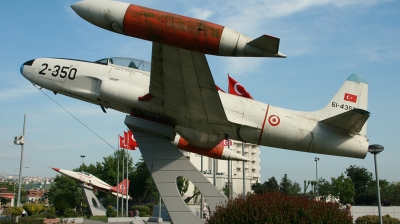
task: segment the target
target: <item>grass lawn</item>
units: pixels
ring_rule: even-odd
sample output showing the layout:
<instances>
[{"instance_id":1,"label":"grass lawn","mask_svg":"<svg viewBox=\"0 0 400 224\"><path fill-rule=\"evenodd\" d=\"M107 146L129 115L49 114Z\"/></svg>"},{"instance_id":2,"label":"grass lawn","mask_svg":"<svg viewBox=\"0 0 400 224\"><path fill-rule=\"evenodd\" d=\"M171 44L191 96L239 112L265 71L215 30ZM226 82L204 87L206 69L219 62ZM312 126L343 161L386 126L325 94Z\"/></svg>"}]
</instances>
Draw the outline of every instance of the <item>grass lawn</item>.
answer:
<instances>
[{"instance_id":1,"label":"grass lawn","mask_svg":"<svg viewBox=\"0 0 400 224\"><path fill-rule=\"evenodd\" d=\"M85 215L84 219L88 219L97 221L105 222L109 221L108 220L107 216L92 216L89 218L87 218Z\"/></svg>"}]
</instances>

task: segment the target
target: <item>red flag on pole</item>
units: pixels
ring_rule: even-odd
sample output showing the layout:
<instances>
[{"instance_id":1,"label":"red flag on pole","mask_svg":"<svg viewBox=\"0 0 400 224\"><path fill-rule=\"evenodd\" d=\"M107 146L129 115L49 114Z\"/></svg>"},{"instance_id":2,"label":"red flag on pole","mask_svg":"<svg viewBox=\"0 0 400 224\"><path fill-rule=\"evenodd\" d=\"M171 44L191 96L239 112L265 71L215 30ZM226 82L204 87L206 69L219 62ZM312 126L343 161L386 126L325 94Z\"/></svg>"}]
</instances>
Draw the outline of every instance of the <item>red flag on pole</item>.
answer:
<instances>
[{"instance_id":1,"label":"red flag on pole","mask_svg":"<svg viewBox=\"0 0 400 224\"><path fill-rule=\"evenodd\" d=\"M228 93L235 95L240 96L251 99L253 99L253 98L246 90L242 85L232 78L231 78L228 73Z\"/></svg>"},{"instance_id":2,"label":"red flag on pole","mask_svg":"<svg viewBox=\"0 0 400 224\"><path fill-rule=\"evenodd\" d=\"M119 146L120 148L124 148L125 149L126 148L124 140L124 137L120 136L119 137Z\"/></svg>"},{"instance_id":3,"label":"red flag on pole","mask_svg":"<svg viewBox=\"0 0 400 224\"><path fill-rule=\"evenodd\" d=\"M138 149L138 145L131 131L129 129L128 132L125 132L124 130L125 147L126 145L125 149L132 150L136 150L137 147Z\"/></svg>"}]
</instances>

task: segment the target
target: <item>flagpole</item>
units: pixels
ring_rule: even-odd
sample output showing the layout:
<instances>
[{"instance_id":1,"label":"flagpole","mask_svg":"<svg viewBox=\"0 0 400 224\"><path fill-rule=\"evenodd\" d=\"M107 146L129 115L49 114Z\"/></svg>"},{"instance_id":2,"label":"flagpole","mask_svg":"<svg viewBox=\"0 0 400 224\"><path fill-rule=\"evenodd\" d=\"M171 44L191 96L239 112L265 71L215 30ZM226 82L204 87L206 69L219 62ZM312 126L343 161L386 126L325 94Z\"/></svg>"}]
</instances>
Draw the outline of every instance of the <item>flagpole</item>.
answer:
<instances>
[{"instance_id":1,"label":"flagpole","mask_svg":"<svg viewBox=\"0 0 400 224\"><path fill-rule=\"evenodd\" d=\"M118 186L119 182L119 154L118 156L119 152L120 142L120 137L118 133L117 153L116 151L117 161L117 185L116 183L117 189L117 209L116 207L117 211L117 216L118 218L119 200L119 190Z\"/></svg>"},{"instance_id":2,"label":"flagpole","mask_svg":"<svg viewBox=\"0 0 400 224\"><path fill-rule=\"evenodd\" d=\"M128 184L129 186L128 181L128 171L129 163L128 158L129 160L128 152L130 144L130 138L129 129L128 131L128 141L127 145L128 145L126 152L127 152L126 158L127 156L126 169L126 177L127 181L126 186L126 212L128 218L128 190L129 192Z\"/></svg>"},{"instance_id":3,"label":"flagpole","mask_svg":"<svg viewBox=\"0 0 400 224\"><path fill-rule=\"evenodd\" d=\"M128 172L129 173L128 169L129 167L129 161L128 148L127 150L127 165L126 170L127 168L126 175L127 179L126 188L127 189L126 194L126 214L128 214L128 205L129 207L128 200L129 185L128 181L129 181L128 177L129 178ZM129 133L128 134L129 136Z\"/></svg>"},{"instance_id":4,"label":"flagpole","mask_svg":"<svg viewBox=\"0 0 400 224\"><path fill-rule=\"evenodd\" d=\"M122 191L121 206L121 217L124 217L123 211L124 207L123 198L125 189L124 186L124 154L122 157L122 163L123 161L122 168ZM121 151L125 153L125 151L123 150ZM125 139L124 140L125 142Z\"/></svg>"}]
</instances>

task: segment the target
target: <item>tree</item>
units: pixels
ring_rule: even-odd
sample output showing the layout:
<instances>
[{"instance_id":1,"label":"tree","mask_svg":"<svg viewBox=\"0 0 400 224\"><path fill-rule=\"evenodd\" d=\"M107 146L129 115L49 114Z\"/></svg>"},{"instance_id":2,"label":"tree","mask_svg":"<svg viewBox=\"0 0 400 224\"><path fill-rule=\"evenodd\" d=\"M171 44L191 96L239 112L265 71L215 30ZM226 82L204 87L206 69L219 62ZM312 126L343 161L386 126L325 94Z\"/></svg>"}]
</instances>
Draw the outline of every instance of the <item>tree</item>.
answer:
<instances>
[{"instance_id":1,"label":"tree","mask_svg":"<svg viewBox=\"0 0 400 224\"><path fill-rule=\"evenodd\" d=\"M64 175L58 175L58 173L54 179L54 183L46 194L50 204L54 204L55 197L59 194L64 193L71 193L75 196L75 200L79 202L83 200L83 196L81 188L76 180Z\"/></svg>"},{"instance_id":2,"label":"tree","mask_svg":"<svg viewBox=\"0 0 400 224\"><path fill-rule=\"evenodd\" d=\"M287 195L296 195L301 190L300 185L296 182L293 183L292 181L287 178L287 174L284 174L284 176L281 181L280 184L279 188L281 192Z\"/></svg>"},{"instance_id":3,"label":"tree","mask_svg":"<svg viewBox=\"0 0 400 224\"><path fill-rule=\"evenodd\" d=\"M188 204L193 198L193 203L196 204L199 196L200 196L201 192L199 190L196 186L194 186L193 195L188 197L183 201ZM224 190L224 194L226 193L227 196L227 189L226 192Z\"/></svg>"},{"instance_id":4,"label":"tree","mask_svg":"<svg viewBox=\"0 0 400 224\"><path fill-rule=\"evenodd\" d=\"M264 182L265 186L266 186L267 192L275 192L279 191L279 186L274 176L270 178L269 177L268 181Z\"/></svg>"},{"instance_id":5,"label":"tree","mask_svg":"<svg viewBox=\"0 0 400 224\"><path fill-rule=\"evenodd\" d=\"M189 185L189 180L181 176L177 178L177 187L180 194L182 196L188 191Z\"/></svg>"},{"instance_id":6,"label":"tree","mask_svg":"<svg viewBox=\"0 0 400 224\"><path fill-rule=\"evenodd\" d=\"M318 182L319 182L318 184L318 188L319 192L318 190L320 196L329 196L332 192L332 187L331 183L326 180L322 178L320 178Z\"/></svg>"},{"instance_id":7,"label":"tree","mask_svg":"<svg viewBox=\"0 0 400 224\"><path fill-rule=\"evenodd\" d=\"M143 159L144 158L140 158L140 160L135 164L133 173L130 177L132 183L131 186L135 186L131 196L140 203L145 200L149 201L151 198L155 198L155 202L156 201L158 200L158 196L159 194L153 179L149 170L146 164Z\"/></svg>"},{"instance_id":8,"label":"tree","mask_svg":"<svg viewBox=\"0 0 400 224\"><path fill-rule=\"evenodd\" d=\"M339 198L341 203L343 204L352 202L352 200L355 195L355 190L354 185L351 179L352 178L346 177L342 174L337 178L331 178L332 182L332 195Z\"/></svg>"},{"instance_id":9,"label":"tree","mask_svg":"<svg viewBox=\"0 0 400 224\"><path fill-rule=\"evenodd\" d=\"M393 182L389 184L387 191L387 195L383 195L384 197L388 197L387 198L392 205L396 205L396 206L400 205L400 182Z\"/></svg>"},{"instance_id":10,"label":"tree","mask_svg":"<svg viewBox=\"0 0 400 224\"><path fill-rule=\"evenodd\" d=\"M57 210L60 210L63 214L65 210L72 208L74 208L76 204L76 200L75 199L74 194L70 193L60 193L54 198L54 202L53 203Z\"/></svg>"},{"instance_id":11,"label":"tree","mask_svg":"<svg viewBox=\"0 0 400 224\"><path fill-rule=\"evenodd\" d=\"M307 190L310 184L310 181L304 180L304 181L303 195L305 196L307 192Z\"/></svg>"},{"instance_id":12,"label":"tree","mask_svg":"<svg viewBox=\"0 0 400 224\"><path fill-rule=\"evenodd\" d=\"M354 204L361 205L371 205L375 200L376 202L376 195L377 194L371 195L372 194L368 192L368 188L373 186L374 185L373 174L363 167L360 167L351 165L350 167L346 169L346 171L347 177L351 178L352 181L354 185L355 191Z\"/></svg>"}]
</instances>

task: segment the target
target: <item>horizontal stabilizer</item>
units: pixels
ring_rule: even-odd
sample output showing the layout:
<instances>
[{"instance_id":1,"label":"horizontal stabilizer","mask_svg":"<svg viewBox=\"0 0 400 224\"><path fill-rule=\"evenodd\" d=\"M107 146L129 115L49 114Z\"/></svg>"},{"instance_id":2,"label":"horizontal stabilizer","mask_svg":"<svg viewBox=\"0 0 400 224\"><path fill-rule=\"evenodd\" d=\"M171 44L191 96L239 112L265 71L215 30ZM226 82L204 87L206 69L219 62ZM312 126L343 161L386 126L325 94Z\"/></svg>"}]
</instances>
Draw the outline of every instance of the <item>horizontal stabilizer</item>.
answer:
<instances>
[{"instance_id":1,"label":"horizontal stabilizer","mask_svg":"<svg viewBox=\"0 0 400 224\"><path fill-rule=\"evenodd\" d=\"M333 127L335 127L343 131L343 133L354 135L359 134L359 133L366 122L370 115L371 114L367 111L362 109L354 109L337 115L326 119L321 121L322 122Z\"/></svg>"},{"instance_id":2,"label":"horizontal stabilizer","mask_svg":"<svg viewBox=\"0 0 400 224\"><path fill-rule=\"evenodd\" d=\"M274 37L266 35L263 35L249 42L248 44L252 46L260 49L271 53L276 54L278 53L280 40L279 38Z\"/></svg>"}]
</instances>

